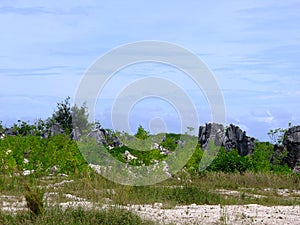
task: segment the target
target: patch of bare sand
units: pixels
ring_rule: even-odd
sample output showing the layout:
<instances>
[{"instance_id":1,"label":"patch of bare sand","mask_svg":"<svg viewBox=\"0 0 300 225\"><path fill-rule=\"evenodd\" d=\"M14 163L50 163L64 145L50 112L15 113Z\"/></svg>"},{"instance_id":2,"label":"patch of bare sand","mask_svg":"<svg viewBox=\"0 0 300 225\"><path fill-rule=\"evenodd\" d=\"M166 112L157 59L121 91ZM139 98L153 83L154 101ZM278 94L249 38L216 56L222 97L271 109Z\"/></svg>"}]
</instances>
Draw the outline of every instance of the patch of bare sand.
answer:
<instances>
[{"instance_id":1,"label":"patch of bare sand","mask_svg":"<svg viewBox=\"0 0 300 225\"><path fill-rule=\"evenodd\" d=\"M237 205L219 206L221 205L194 205L196 204L181 206L177 206L173 209L162 209L159 204L154 205L137 205L127 206L127 208L145 219L155 220L158 224L171 224L169 223L178 224L230 224L236 225L245 224L276 224L293 225L300 224L300 206L272 206L270 207L253 204L241 206Z\"/></svg>"},{"instance_id":2,"label":"patch of bare sand","mask_svg":"<svg viewBox=\"0 0 300 225\"><path fill-rule=\"evenodd\" d=\"M118 206L108 203L104 205L94 203L70 194L65 194L65 196L68 200L63 203L58 203L62 209L70 208L76 208L80 207L89 210L100 210L109 207L117 207L129 210L135 213L144 219L155 221L158 224L206 224L210 225L217 224L226 224L239 225L246 224L295 225L300 224L300 206L272 206L270 207L253 204L247 205L228 205L224 206L218 205L199 205L193 204L189 205L177 206L166 210L161 203L156 203L152 205L136 205ZM0 210L16 213L18 211L27 210L24 197L2 195L0 198ZM46 194L44 197L46 201L50 200L58 194L53 192ZM51 206L55 202L49 201Z\"/></svg>"}]
</instances>

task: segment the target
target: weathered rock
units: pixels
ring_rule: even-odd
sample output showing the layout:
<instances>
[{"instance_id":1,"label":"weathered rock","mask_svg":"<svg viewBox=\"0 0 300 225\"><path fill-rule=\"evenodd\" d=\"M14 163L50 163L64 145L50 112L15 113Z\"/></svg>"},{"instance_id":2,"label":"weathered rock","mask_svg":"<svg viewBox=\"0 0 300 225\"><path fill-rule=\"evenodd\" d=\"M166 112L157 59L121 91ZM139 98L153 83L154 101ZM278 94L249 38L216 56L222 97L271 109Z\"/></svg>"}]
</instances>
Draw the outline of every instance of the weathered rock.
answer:
<instances>
[{"instance_id":1,"label":"weathered rock","mask_svg":"<svg viewBox=\"0 0 300 225\"><path fill-rule=\"evenodd\" d=\"M52 137L59 134L63 134L65 133L63 129L61 128L59 124L53 124L50 129L50 136Z\"/></svg>"},{"instance_id":2,"label":"weathered rock","mask_svg":"<svg viewBox=\"0 0 300 225\"><path fill-rule=\"evenodd\" d=\"M93 138L97 143L101 145L102 144L106 145L107 143L104 136L103 132L99 129L94 129L96 130L92 130L87 136Z\"/></svg>"},{"instance_id":3,"label":"weathered rock","mask_svg":"<svg viewBox=\"0 0 300 225\"><path fill-rule=\"evenodd\" d=\"M7 128L4 130L4 134L8 136L14 136L18 135L18 132L13 128Z\"/></svg>"},{"instance_id":4,"label":"weathered rock","mask_svg":"<svg viewBox=\"0 0 300 225\"><path fill-rule=\"evenodd\" d=\"M121 146L122 144L116 135L115 135L111 132L108 131L104 129L97 129L93 130L86 136L90 137L94 138L94 139L98 144L103 145L115 147Z\"/></svg>"},{"instance_id":5,"label":"weathered rock","mask_svg":"<svg viewBox=\"0 0 300 225\"><path fill-rule=\"evenodd\" d=\"M283 165L287 163L286 150L286 149L283 145L275 144L274 147L274 152L271 157L270 162L274 165Z\"/></svg>"},{"instance_id":6,"label":"weathered rock","mask_svg":"<svg viewBox=\"0 0 300 225\"><path fill-rule=\"evenodd\" d=\"M81 139L81 133L79 127L76 126L75 129L74 127L70 135L73 140L78 141Z\"/></svg>"},{"instance_id":7,"label":"weathered rock","mask_svg":"<svg viewBox=\"0 0 300 225\"><path fill-rule=\"evenodd\" d=\"M137 159L137 157L136 157L130 153L130 152L126 150L124 154L124 157L126 161L129 161Z\"/></svg>"},{"instance_id":8,"label":"weathered rock","mask_svg":"<svg viewBox=\"0 0 300 225\"><path fill-rule=\"evenodd\" d=\"M222 146L223 144L224 139L225 135L224 130L224 126L221 124L212 123L208 123L204 126L200 126L199 129L199 143L203 149L206 149L211 141L213 141L216 146Z\"/></svg>"},{"instance_id":9,"label":"weathered rock","mask_svg":"<svg viewBox=\"0 0 300 225\"><path fill-rule=\"evenodd\" d=\"M254 138L247 136L245 131L242 131L239 127L232 124L225 130L223 124L212 123L208 123L204 126L199 126L199 143L203 149L207 149L209 142L214 141L215 146L224 146L227 151L231 151L233 149L237 149L240 155L244 156L252 153L254 149Z\"/></svg>"},{"instance_id":10,"label":"weathered rock","mask_svg":"<svg viewBox=\"0 0 300 225\"><path fill-rule=\"evenodd\" d=\"M286 160L287 164L292 168L296 168L295 167L300 165L300 126L296 126L289 128L288 131L287 131L284 136L283 145L287 148L288 154L285 160Z\"/></svg>"},{"instance_id":11,"label":"weathered rock","mask_svg":"<svg viewBox=\"0 0 300 225\"><path fill-rule=\"evenodd\" d=\"M250 137L247 136L245 131L242 131L239 127L232 124L230 124L230 125L226 130L225 136L223 144L225 148L227 151L231 151L233 149L237 149L239 153L239 155L244 156L253 153L254 147L254 138Z\"/></svg>"}]
</instances>

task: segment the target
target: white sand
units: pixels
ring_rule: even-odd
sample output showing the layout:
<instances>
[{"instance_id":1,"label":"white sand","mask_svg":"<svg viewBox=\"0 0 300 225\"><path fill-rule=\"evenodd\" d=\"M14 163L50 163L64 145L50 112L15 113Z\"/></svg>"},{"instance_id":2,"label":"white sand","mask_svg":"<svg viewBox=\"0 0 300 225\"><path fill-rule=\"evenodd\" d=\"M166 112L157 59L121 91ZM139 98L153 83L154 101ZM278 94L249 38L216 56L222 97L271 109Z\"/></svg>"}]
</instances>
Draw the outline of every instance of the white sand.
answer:
<instances>
[{"instance_id":1,"label":"white sand","mask_svg":"<svg viewBox=\"0 0 300 225\"><path fill-rule=\"evenodd\" d=\"M215 224L231 224L235 225L246 224L253 224L296 225L300 225L300 206L274 206L268 207L254 204L241 206L242 205L228 205L224 206L216 205L198 205L194 204L190 205L179 206L169 209L164 209L161 203L156 203L153 205L138 205L116 206L122 208L127 209L135 213L144 219L156 221L157 224L206 224L210 225ZM25 199L21 197L2 195L0 198L0 210L4 211L15 212L22 210L26 210L26 204ZM68 194L64 196L70 200L59 204L63 209L70 207L74 208L81 207L87 209L102 209L108 207L115 206L110 204L100 206L99 204L95 204L84 199ZM45 195L46 200L56 195L55 191Z\"/></svg>"}]
</instances>

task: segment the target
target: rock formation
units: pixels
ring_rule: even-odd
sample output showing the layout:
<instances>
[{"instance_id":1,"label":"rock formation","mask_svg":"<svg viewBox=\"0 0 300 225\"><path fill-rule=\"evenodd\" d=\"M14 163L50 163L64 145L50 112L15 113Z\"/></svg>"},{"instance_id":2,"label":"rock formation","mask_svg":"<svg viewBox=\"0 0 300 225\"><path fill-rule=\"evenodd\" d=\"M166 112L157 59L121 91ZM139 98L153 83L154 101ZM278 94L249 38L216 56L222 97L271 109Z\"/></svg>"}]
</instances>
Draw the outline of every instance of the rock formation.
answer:
<instances>
[{"instance_id":1,"label":"rock formation","mask_svg":"<svg viewBox=\"0 0 300 225\"><path fill-rule=\"evenodd\" d=\"M92 130L87 136L95 139L95 140L98 144L102 145L102 144L107 146L116 147L121 146L122 144L116 135L115 135L111 132L107 130L103 129L94 129L96 130Z\"/></svg>"},{"instance_id":2,"label":"rock formation","mask_svg":"<svg viewBox=\"0 0 300 225\"><path fill-rule=\"evenodd\" d=\"M73 140L77 141L81 140L81 137L82 135L80 131L79 127L76 126L75 129L74 127L70 135L72 139Z\"/></svg>"},{"instance_id":3,"label":"rock formation","mask_svg":"<svg viewBox=\"0 0 300 225\"><path fill-rule=\"evenodd\" d=\"M247 136L245 131L242 131L239 127L232 124L226 129L226 130L224 142L224 146L227 151L229 151L233 149L237 149L240 155L243 156L250 154L252 154L254 149L254 145L255 138Z\"/></svg>"},{"instance_id":4,"label":"rock formation","mask_svg":"<svg viewBox=\"0 0 300 225\"><path fill-rule=\"evenodd\" d=\"M65 133L64 131L59 124L53 124L50 128L50 136L52 137L59 134L63 134Z\"/></svg>"},{"instance_id":5,"label":"rock formation","mask_svg":"<svg viewBox=\"0 0 300 225\"><path fill-rule=\"evenodd\" d=\"M233 149L237 149L240 155L244 156L252 153L254 149L254 138L247 136L245 131L242 131L239 127L232 124L225 130L223 124L212 123L208 123L204 126L199 126L199 134L198 139L202 149L207 149L209 142L213 141L216 146L224 146L227 151L231 151Z\"/></svg>"},{"instance_id":6,"label":"rock formation","mask_svg":"<svg viewBox=\"0 0 300 225\"><path fill-rule=\"evenodd\" d=\"M289 128L287 132L285 133L283 143L288 152L288 154L286 158L285 157L285 162L292 168L294 168L300 165L300 126L296 126Z\"/></svg>"},{"instance_id":7,"label":"rock formation","mask_svg":"<svg viewBox=\"0 0 300 225\"><path fill-rule=\"evenodd\" d=\"M224 130L224 126L221 124L212 123L208 123L204 126L200 126L199 129L199 135L198 137L199 143L203 149L206 149L211 141L214 141L214 144L217 146L222 146L223 144L225 135Z\"/></svg>"}]
</instances>

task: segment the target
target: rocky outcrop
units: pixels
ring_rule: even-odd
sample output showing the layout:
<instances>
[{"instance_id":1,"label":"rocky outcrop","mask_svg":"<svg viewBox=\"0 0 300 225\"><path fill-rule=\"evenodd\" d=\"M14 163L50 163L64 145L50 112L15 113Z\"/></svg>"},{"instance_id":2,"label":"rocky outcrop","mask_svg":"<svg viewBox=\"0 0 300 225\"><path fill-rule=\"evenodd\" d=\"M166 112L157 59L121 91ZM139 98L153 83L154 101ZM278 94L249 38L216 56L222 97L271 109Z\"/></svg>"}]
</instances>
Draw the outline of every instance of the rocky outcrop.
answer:
<instances>
[{"instance_id":1,"label":"rocky outcrop","mask_svg":"<svg viewBox=\"0 0 300 225\"><path fill-rule=\"evenodd\" d=\"M59 124L53 124L50 128L50 136L52 137L56 135L62 134L66 133L64 131Z\"/></svg>"},{"instance_id":2,"label":"rocky outcrop","mask_svg":"<svg viewBox=\"0 0 300 225\"><path fill-rule=\"evenodd\" d=\"M107 146L116 147L121 146L122 144L116 135L115 135L111 132L105 129L94 129L96 130L92 130L87 136L93 138L98 144Z\"/></svg>"},{"instance_id":3,"label":"rocky outcrop","mask_svg":"<svg viewBox=\"0 0 300 225\"><path fill-rule=\"evenodd\" d=\"M208 123L204 126L200 126L199 129L198 141L201 146L203 149L207 149L208 145L211 141L217 146L222 146L224 141L225 135L224 130L224 126L221 124L212 123Z\"/></svg>"},{"instance_id":4,"label":"rocky outcrop","mask_svg":"<svg viewBox=\"0 0 300 225\"><path fill-rule=\"evenodd\" d=\"M72 140L79 141L81 140L81 135L82 137L79 127L76 126L75 129L74 127L70 135Z\"/></svg>"},{"instance_id":5,"label":"rocky outcrop","mask_svg":"<svg viewBox=\"0 0 300 225\"><path fill-rule=\"evenodd\" d=\"M286 150L286 149L283 145L277 144L275 144L273 148L274 150L272 155L270 161L273 165L283 165L287 163Z\"/></svg>"},{"instance_id":6,"label":"rocky outcrop","mask_svg":"<svg viewBox=\"0 0 300 225\"><path fill-rule=\"evenodd\" d=\"M290 128L289 128L287 132L285 133L283 143L288 152L288 154L286 158L285 159L286 163L292 168L294 168L298 166L300 166L300 126L295 126Z\"/></svg>"},{"instance_id":7,"label":"rocky outcrop","mask_svg":"<svg viewBox=\"0 0 300 225\"><path fill-rule=\"evenodd\" d=\"M11 128L7 128L4 130L4 134L8 136L14 136L18 135L18 133L12 126Z\"/></svg>"},{"instance_id":8,"label":"rocky outcrop","mask_svg":"<svg viewBox=\"0 0 300 225\"><path fill-rule=\"evenodd\" d=\"M226 132L224 142L224 146L227 151L229 151L233 149L237 149L240 155L243 156L250 154L252 154L254 149L254 145L255 138L247 136L245 131L242 131L239 127L232 124L226 129Z\"/></svg>"},{"instance_id":9,"label":"rocky outcrop","mask_svg":"<svg viewBox=\"0 0 300 225\"><path fill-rule=\"evenodd\" d=\"M255 139L246 135L246 132L241 130L239 127L231 124L226 130L222 124L212 123L208 123L204 126L199 126L199 134L198 139L202 149L207 149L209 142L213 141L216 146L224 146L227 151L231 151L233 149L237 149L240 155L244 156L252 153L254 149L254 143Z\"/></svg>"}]
</instances>

